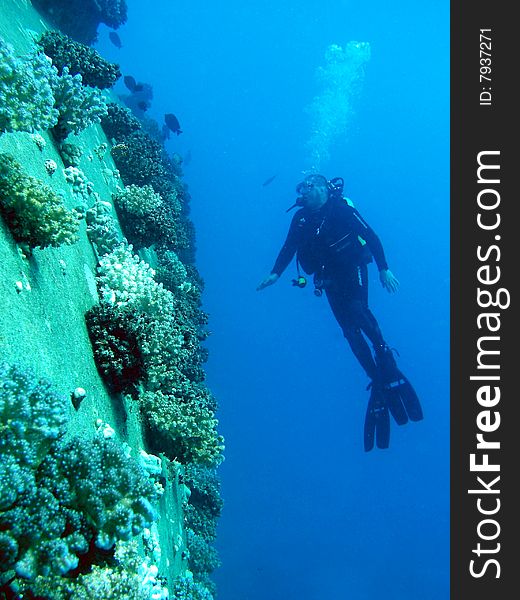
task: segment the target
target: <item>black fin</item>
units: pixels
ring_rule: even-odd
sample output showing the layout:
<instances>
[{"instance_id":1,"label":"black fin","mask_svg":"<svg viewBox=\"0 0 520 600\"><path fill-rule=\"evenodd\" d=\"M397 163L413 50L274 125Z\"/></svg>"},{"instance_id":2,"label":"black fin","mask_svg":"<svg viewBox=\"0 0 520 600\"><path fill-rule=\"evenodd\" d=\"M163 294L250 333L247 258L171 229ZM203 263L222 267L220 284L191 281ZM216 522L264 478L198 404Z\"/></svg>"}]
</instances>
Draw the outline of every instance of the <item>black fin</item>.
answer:
<instances>
[{"instance_id":1,"label":"black fin","mask_svg":"<svg viewBox=\"0 0 520 600\"><path fill-rule=\"evenodd\" d=\"M385 390L385 395L387 399L387 403L390 413L398 425L403 425L409 422L407 411L399 394L395 388L390 388Z\"/></svg>"},{"instance_id":2,"label":"black fin","mask_svg":"<svg viewBox=\"0 0 520 600\"><path fill-rule=\"evenodd\" d=\"M401 400L411 421L417 422L423 419L423 411L418 397L413 387L406 377L401 374L401 378L402 382L397 389Z\"/></svg>"},{"instance_id":3,"label":"black fin","mask_svg":"<svg viewBox=\"0 0 520 600\"><path fill-rule=\"evenodd\" d=\"M366 413L364 428L364 449L368 452L374 448L374 440L378 448L383 449L388 448L390 439L390 422L387 401L381 387L373 383Z\"/></svg>"},{"instance_id":4,"label":"black fin","mask_svg":"<svg viewBox=\"0 0 520 600\"><path fill-rule=\"evenodd\" d=\"M421 405L418 397L414 389L408 380L397 367L394 357L390 348L387 347L383 352L376 353L376 361L380 378L382 382L390 411L396 422L400 425L407 423L408 418L412 421L419 421L423 419L423 414Z\"/></svg>"}]
</instances>

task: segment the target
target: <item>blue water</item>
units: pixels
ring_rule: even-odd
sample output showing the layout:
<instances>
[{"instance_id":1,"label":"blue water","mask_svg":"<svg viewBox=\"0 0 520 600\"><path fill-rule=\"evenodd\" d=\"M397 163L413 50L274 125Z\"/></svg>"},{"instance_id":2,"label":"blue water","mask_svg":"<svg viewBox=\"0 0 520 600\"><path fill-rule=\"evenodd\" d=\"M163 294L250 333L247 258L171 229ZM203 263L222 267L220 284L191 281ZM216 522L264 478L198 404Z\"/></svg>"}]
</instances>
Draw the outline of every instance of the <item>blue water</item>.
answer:
<instances>
[{"instance_id":1,"label":"blue water","mask_svg":"<svg viewBox=\"0 0 520 600\"><path fill-rule=\"evenodd\" d=\"M220 430L226 439L226 460L219 470L225 504L216 544L223 564L214 574L221 600L321 600L326 598L364 600L436 600L449 598L449 7L448 1L300 1L249 3L238 0L209 3L183 0L129 1L128 24L118 30L124 47L116 50L102 28L98 48L106 58L119 62L124 73L153 85L154 97L149 115L161 122L164 112L175 112L184 133L166 142L169 151L192 156L183 173L192 195L192 217L197 231L197 263L206 283L203 308L210 314L208 384L220 401ZM370 266L371 306L389 343L400 351L399 365L415 385L424 406L425 420L392 431L390 450L364 453L361 435L369 383L350 351L324 299L291 287L292 265L276 285L258 293L255 286L269 273L291 220L284 210L295 201L294 188L309 160L306 144L311 134L311 118L306 109L323 87L314 75L331 43L343 46L353 40L370 43L371 53L349 123L340 137L330 142L330 158L321 164L323 175L345 177L346 191L383 242L390 267L402 284L399 293L390 296L380 287L375 266ZM264 188L261 183L274 174L276 178Z\"/></svg>"}]
</instances>

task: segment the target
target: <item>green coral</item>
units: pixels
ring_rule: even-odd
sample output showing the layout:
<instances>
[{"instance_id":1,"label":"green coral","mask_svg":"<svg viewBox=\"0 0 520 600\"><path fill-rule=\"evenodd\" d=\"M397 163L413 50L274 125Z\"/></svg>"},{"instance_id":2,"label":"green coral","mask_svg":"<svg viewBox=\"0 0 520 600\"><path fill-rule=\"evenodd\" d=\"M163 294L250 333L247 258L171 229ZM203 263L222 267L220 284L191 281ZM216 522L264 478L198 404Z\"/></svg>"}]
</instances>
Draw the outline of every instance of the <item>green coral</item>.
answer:
<instances>
[{"instance_id":1,"label":"green coral","mask_svg":"<svg viewBox=\"0 0 520 600\"><path fill-rule=\"evenodd\" d=\"M55 107L58 111L58 119L56 125L51 129L56 141L61 142L71 133L77 134L93 123L99 123L101 119L107 112L106 100L100 90L82 85L82 76L78 74L71 76L68 67L64 67L61 76L56 79L53 86L53 92L55 100Z\"/></svg>"},{"instance_id":2,"label":"green coral","mask_svg":"<svg viewBox=\"0 0 520 600\"><path fill-rule=\"evenodd\" d=\"M131 252L133 247L122 244L111 253L103 256L99 264L97 281L101 299L100 307L89 314L89 330L95 329L93 344L95 357L99 369L112 386L122 377L121 385L125 389L140 382L143 392L140 396L140 403L148 425L165 446L165 453L184 462L193 461L208 464L217 464L222 460L223 438L217 434L216 400L202 383L204 375L201 365L206 356L199 345L205 335L197 321L198 312L190 298L191 285L179 286L174 294L154 280L155 271ZM129 365L131 369L123 373L123 365Z\"/></svg>"},{"instance_id":3,"label":"green coral","mask_svg":"<svg viewBox=\"0 0 520 600\"><path fill-rule=\"evenodd\" d=\"M213 594L201 583L194 581L193 574L189 571L183 576L179 576L174 582L172 588L172 598L175 600L214 600Z\"/></svg>"},{"instance_id":4,"label":"green coral","mask_svg":"<svg viewBox=\"0 0 520 600\"><path fill-rule=\"evenodd\" d=\"M154 504L158 493L152 480L135 460L128 458L123 448L113 440L100 437L89 439L77 437L66 439L64 434L65 404L55 393L48 382L36 380L33 373L16 366L1 364L0 369L0 479L0 575L9 571L22 579L33 580L39 576L48 577L89 571L93 564L100 564L113 554L114 544L120 540L128 540L150 525L156 517Z\"/></svg>"},{"instance_id":5,"label":"green coral","mask_svg":"<svg viewBox=\"0 0 520 600\"><path fill-rule=\"evenodd\" d=\"M53 442L65 432L65 402L51 387L50 383L44 380L35 380L31 374L17 367L0 362L0 449L0 454L6 459L0 462L0 510L5 510L14 504L20 495L32 485L31 471L38 467Z\"/></svg>"},{"instance_id":6,"label":"green coral","mask_svg":"<svg viewBox=\"0 0 520 600\"><path fill-rule=\"evenodd\" d=\"M176 386L171 393L164 393L160 390L143 392L139 397L145 417L155 434L155 445L161 447L166 455L185 464L191 462L214 466L223 461L224 439L217 433L218 422L211 407L207 402L206 396L209 392L203 388L197 388L194 384L190 384L178 374L170 379L177 382Z\"/></svg>"},{"instance_id":7,"label":"green coral","mask_svg":"<svg viewBox=\"0 0 520 600\"><path fill-rule=\"evenodd\" d=\"M80 163L81 156L83 155L83 149L78 145L66 142L62 142L59 146L58 150L63 162L65 167L78 167Z\"/></svg>"},{"instance_id":8,"label":"green coral","mask_svg":"<svg viewBox=\"0 0 520 600\"><path fill-rule=\"evenodd\" d=\"M119 542L116 546L113 560L109 564L102 566L94 565L88 573L83 573L75 578L62 577L54 575L44 576L37 576L32 582L20 582L20 591L28 598L40 597L49 600L114 600L150 600L150 595L141 587L141 579L138 573L140 565L140 558L134 542Z\"/></svg>"},{"instance_id":9,"label":"green coral","mask_svg":"<svg viewBox=\"0 0 520 600\"><path fill-rule=\"evenodd\" d=\"M53 86L57 83L57 71L52 65L50 60L42 53L33 53L23 58L17 58L11 45L7 43L0 37L0 132L26 131L31 132L49 129L57 123L58 117L58 112L54 106Z\"/></svg>"},{"instance_id":10,"label":"green coral","mask_svg":"<svg viewBox=\"0 0 520 600\"><path fill-rule=\"evenodd\" d=\"M0 210L16 241L26 246L30 249L37 247L58 246L62 244L72 244L77 240L78 220L75 213L68 210L65 206L61 197L56 194L52 189L33 177L24 174L20 164L11 156L7 154L0 154Z\"/></svg>"}]
</instances>

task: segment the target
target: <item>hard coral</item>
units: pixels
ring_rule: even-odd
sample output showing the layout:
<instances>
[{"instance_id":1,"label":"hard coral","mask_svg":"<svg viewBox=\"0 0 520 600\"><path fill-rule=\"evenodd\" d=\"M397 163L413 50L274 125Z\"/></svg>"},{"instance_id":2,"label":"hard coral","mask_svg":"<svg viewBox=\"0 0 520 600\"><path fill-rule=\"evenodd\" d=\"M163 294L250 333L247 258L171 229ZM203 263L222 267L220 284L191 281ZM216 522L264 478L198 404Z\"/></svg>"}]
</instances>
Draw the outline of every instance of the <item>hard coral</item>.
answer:
<instances>
[{"instance_id":1,"label":"hard coral","mask_svg":"<svg viewBox=\"0 0 520 600\"><path fill-rule=\"evenodd\" d=\"M0 363L0 455L15 461L20 470L38 467L53 441L65 432L65 400L53 390L50 383L44 379L36 380L32 372L6 363ZM16 487L1 488L0 501L0 510L13 504L15 500L8 501L14 494ZM13 469L6 469L4 473L13 473ZM0 484L4 483L5 479L0 477Z\"/></svg>"},{"instance_id":2,"label":"hard coral","mask_svg":"<svg viewBox=\"0 0 520 600\"><path fill-rule=\"evenodd\" d=\"M89 571L92 565L103 561L102 553L111 552L117 540L128 540L150 525L157 516L153 506L158 494L153 481L134 459L128 458L123 448L113 440L97 437L93 439L78 438L64 439L65 404L45 381L37 381L32 373L15 366L1 364L0 369L0 505L0 574L13 570L17 577L32 581L38 576L50 577L63 575L76 571Z\"/></svg>"},{"instance_id":3,"label":"hard coral","mask_svg":"<svg viewBox=\"0 0 520 600\"><path fill-rule=\"evenodd\" d=\"M103 23L112 28L116 29L127 21L127 5L125 0L31 0L36 8L50 21L61 30L76 40L85 44L91 44L96 41L98 24Z\"/></svg>"},{"instance_id":4,"label":"hard coral","mask_svg":"<svg viewBox=\"0 0 520 600\"><path fill-rule=\"evenodd\" d=\"M116 310L111 304L103 303L89 310L86 315L86 323L93 349L96 365L104 380L114 392L131 392L135 384L144 377L144 364L139 342L142 315L132 312L123 312Z\"/></svg>"},{"instance_id":5,"label":"hard coral","mask_svg":"<svg viewBox=\"0 0 520 600\"><path fill-rule=\"evenodd\" d=\"M121 73L118 65L108 62L95 50L83 44L74 41L67 36L55 31L46 31L37 42L45 54L52 59L52 64L58 69L58 73L62 75L64 67L68 67L69 73L73 76L77 74L81 75L83 85L104 89L113 87Z\"/></svg>"},{"instance_id":6,"label":"hard coral","mask_svg":"<svg viewBox=\"0 0 520 600\"><path fill-rule=\"evenodd\" d=\"M222 453L224 448L223 439L217 432L218 423L213 412L205 403L202 390L186 383L182 384L182 378L177 378L177 388L168 393L164 393L160 391L146 392L140 395L140 400L145 417L153 432L153 443L158 444L166 455L184 464L191 462L212 466L218 465L223 459Z\"/></svg>"},{"instance_id":7,"label":"hard coral","mask_svg":"<svg viewBox=\"0 0 520 600\"><path fill-rule=\"evenodd\" d=\"M173 584L172 593L172 600L214 600L213 594L201 583L194 581L193 574L189 571L184 575L177 577Z\"/></svg>"},{"instance_id":8,"label":"hard coral","mask_svg":"<svg viewBox=\"0 0 520 600\"><path fill-rule=\"evenodd\" d=\"M58 111L58 123L51 129L56 141L62 142L70 133L78 133L93 123L98 123L107 112L106 102L101 92L95 88L87 87L82 85L82 78L80 74L70 75L68 67L64 67L61 76L56 79L53 88L55 100L55 106Z\"/></svg>"},{"instance_id":9,"label":"hard coral","mask_svg":"<svg viewBox=\"0 0 520 600\"><path fill-rule=\"evenodd\" d=\"M50 188L35 178L24 174L20 164L11 156L7 154L0 154L0 209L15 239L30 249L37 247L55 246L74 243L77 239L78 221L74 213L67 210L62 199Z\"/></svg>"},{"instance_id":10,"label":"hard coral","mask_svg":"<svg viewBox=\"0 0 520 600\"><path fill-rule=\"evenodd\" d=\"M122 229L126 237L132 245L139 249L144 247L148 247L160 241L171 244L174 240L173 236L173 214L167 219L168 209L160 195L156 193L150 185L139 186L131 184L114 194L113 198L118 214Z\"/></svg>"},{"instance_id":11,"label":"hard coral","mask_svg":"<svg viewBox=\"0 0 520 600\"><path fill-rule=\"evenodd\" d=\"M5 42L0 36L0 132L24 131L31 132L49 129L57 123L58 117L58 112L54 107L53 87L57 78L57 71L52 65L49 59L42 53L31 54L24 58L20 59L15 56L12 46Z\"/></svg>"},{"instance_id":12,"label":"hard coral","mask_svg":"<svg viewBox=\"0 0 520 600\"><path fill-rule=\"evenodd\" d=\"M107 115L104 116L101 121L101 125L108 138L115 139L117 143L121 141L127 136L140 129L141 125L138 119L134 116L130 110L113 102L112 102L107 105Z\"/></svg>"},{"instance_id":13,"label":"hard coral","mask_svg":"<svg viewBox=\"0 0 520 600\"><path fill-rule=\"evenodd\" d=\"M86 211L87 235L90 241L95 247L98 257L111 252L121 243L118 232L115 225L115 221L111 214L112 206L110 203L96 199L94 205Z\"/></svg>"},{"instance_id":14,"label":"hard coral","mask_svg":"<svg viewBox=\"0 0 520 600\"><path fill-rule=\"evenodd\" d=\"M89 572L80 574L76 577L63 577L54 575L38 576L29 582L20 582L20 589L23 593L23 598L44 598L48 600L145 600L152 599L149 594L145 594L141 582L141 578L138 572L141 562L135 542L119 542L116 546L113 559L109 564L102 566L94 565Z\"/></svg>"},{"instance_id":15,"label":"hard coral","mask_svg":"<svg viewBox=\"0 0 520 600\"><path fill-rule=\"evenodd\" d=\"M150 183L153 176L165 174L165 168L163 163L167 161L164 148L140 129L122 139L120 143L112 148L111 154L125 184L145 185Z\"/></svg>"}]
</instances>

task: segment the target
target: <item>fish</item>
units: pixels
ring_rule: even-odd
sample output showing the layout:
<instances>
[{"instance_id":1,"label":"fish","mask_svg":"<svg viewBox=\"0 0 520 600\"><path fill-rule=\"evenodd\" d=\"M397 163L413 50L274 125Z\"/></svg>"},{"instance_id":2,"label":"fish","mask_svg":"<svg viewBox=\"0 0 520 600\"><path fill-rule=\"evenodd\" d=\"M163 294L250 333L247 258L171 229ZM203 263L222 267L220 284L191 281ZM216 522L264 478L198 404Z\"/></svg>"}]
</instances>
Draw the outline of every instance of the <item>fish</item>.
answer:
<instances>
[{"instance_id":1,"label":"fish","mask_svg":"<svg viewBox=\"0 0 520 600\"><path fill-rule=\"evenodd\" d=\"M167 126L170 130L178 135L183 132L181 131L179 122L177 118L174 114L168 113L167 115L166 113L164 119Z\"/></svg>"},{"instance_id":2,"label":"fish","mask_svg":"<svg viewBox=\"0 0 520 600\"><path fill-rule=\"evenodd\" d=\"M143 100L143 101L138 102L137 106L144 112L149 108L149 106L148 102Z\"/></svg>"},{"instance_id":3,"label":"fish","mask_svg":"<svg viewBox=\"0 0 520 600\"><path fill-rule=\"evenodd\" d=\"M270 184L276 178L277 174L276 174L266 179L262 184L263 188L264 187Z\"/></svg>"},{"instance_id":4,"label":"fish","mask_svg":"<svg viewBox=\"0 0 520 600\"><path fill-rule=\"evenodd\" d=\"M121 40L118 34L114 31L110 31L109 34L109 38L112 43L119 49L123 47L122 46Z\"/></svg>"},{"instance_id":5,"label":"fish","mask_svg":"<svg viewBox=\"0 0 520 600\"><path fill-rule=\"evenodd\" d=\"M132 92L136 91L137 83L134 77L128 75L124 77L124 83L127 88Z\"/></svg>"}]
</instances>

